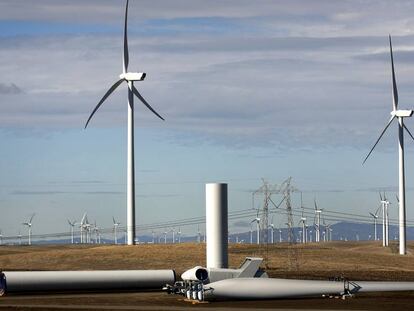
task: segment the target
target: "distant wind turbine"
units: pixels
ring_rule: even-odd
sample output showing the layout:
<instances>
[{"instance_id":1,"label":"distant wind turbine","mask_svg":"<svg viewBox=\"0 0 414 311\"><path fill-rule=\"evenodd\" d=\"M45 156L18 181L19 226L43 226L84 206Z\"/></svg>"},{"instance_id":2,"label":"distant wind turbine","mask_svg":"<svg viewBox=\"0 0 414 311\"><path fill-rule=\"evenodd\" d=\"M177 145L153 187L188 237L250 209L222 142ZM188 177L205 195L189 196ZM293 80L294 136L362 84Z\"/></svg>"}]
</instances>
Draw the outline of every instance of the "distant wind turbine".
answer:
<instances>
[{"instance_id":1,"label":"distant wind turbine","mask_svg":"<svg viewBox=\"0 0 414 311\"><path fill-rule=\"evenodd\" d=\"M399 195L400 199L399 206L399 252L402 256L406 254L406 219L405 196L405 180L404 157L404 128L413 140L414 138L412 134L404 124L404 118L413 116L413 110L397 110L398 106L398 94L394 66L393 57L391 36L389 36L390 54L391 59L392 79L393 109L391 112L391 117L372 148L362 163L364 164L388 128L395 118L398 118L399 156Z\"/></svg>"},{"instance_id":2,"label":"distant wind turbine","mask_svg":"<svg viewBox=\"0 0 414 311\"><path fill-rule=\"evenodd\" d=\"M112 217L113 219L113 225L114 229L113 227L114 233L114 244L117 244L117 231L118 227L121 223L116 221L114 217Z\"/></svg>"},{"instance_id":3,"label":"distant wind turbine","mask_svg":"<svg viewBox=\"0 0 414 311\"><path fill-rule=\"evenodd\" d=\"M382 196L380 192L380 195L379 193L381 202L383 215L383 246L389 246L389 220L388 209L390 202L388 201L384 191L384 195Z\"/></svg>"},{"instance_id":4,"label":"distant wind turbine","mask_svg":"<svg viewBox=\"0 0 414 311\"><path fill-rule=\"evenodd\" d=\"M320 242L320 230L321 218L321 214L323 210L324 209L319 209L316 202L316 198L314 201L315 215L316 220L315 227L315 242Z\"/></svg>"},{"instance_id":5,"label":"distant wind turbine","mask_svg":"<svg viewBox=\"0 0 414 311\"><path fill-rule=\"evenodd\" d=\"M127 177L127 237L128 245L135 245L135 177L134 154L134 95L150 110L158 117L163 120L164 120L147 102L138 91L134 85L134 81L143 81L147 73L139 72L128 72L129 57L127 33L128 0L127 0L126 4L124 30L123 68L123 72L119 77L120 79L112 85L102 98L94 109L86 122L85 129L93 116L103 103L112 93L116 88L124 82L128 84L128 142Z\"/></svg>"},{"instance_id":6,"label":"distant wind turbine","mask_svg":"<svg viewBox=\"0 0 414 311\"><path fill-rule=\"evenodd\" d=\"M306 223L306 217L304 217L304 211L302 208L302 213L301 220L300 218L299 224L302 224L302 243L306 243L307 241L307 236L306 232L307 228Z\"/></svg>"},{"instance_id":7,"label":"distant wind turbine","mask_svg":"<svg viewBox=\"0 0 414 311\"><path fill-rule=\"evenodd\" d=\"M259 208L257 211L257 215L255 219L251 221L251 223L256 222L257 230L257 244L260 244L260 223L259 212Z\"/></svg>"},{"instance_id":8,"label":"distant wind turbine","mask_svg":"<svg viewBox=\"0 0 414 311\"><path fill-rule=\"evenodd\" d=\"M377 235L377 223L379 208L374 212L376 213L370 213L372 212L368 213L373 217L374 223L374 238L376 242L378 240Z\"/></svg>"},{"instance_id":9,"label":"distant wind turbine","mask_svg":"<svg viewBox=\"0 0 414 311\"><path fill-rule=\"evenodd\" d=\"M35 215L36 214L32 214L32 215L29 221L27 222L21 223L24 225L28 227L28 245L31 245L31 241L32 227L32 221Z\"/></svg>"},{"instance_id":10,"label":"distant wind turbine","mask_svg":"<svg viewBox=\"0 0 414 311\"><path fill-rule=\"evenodd\" d=\"M76 221L72 221L72 222L68 219L67 221L71 228L71 244L74 244L74 227L76 223Z\"/></svg>"}]
</instances>

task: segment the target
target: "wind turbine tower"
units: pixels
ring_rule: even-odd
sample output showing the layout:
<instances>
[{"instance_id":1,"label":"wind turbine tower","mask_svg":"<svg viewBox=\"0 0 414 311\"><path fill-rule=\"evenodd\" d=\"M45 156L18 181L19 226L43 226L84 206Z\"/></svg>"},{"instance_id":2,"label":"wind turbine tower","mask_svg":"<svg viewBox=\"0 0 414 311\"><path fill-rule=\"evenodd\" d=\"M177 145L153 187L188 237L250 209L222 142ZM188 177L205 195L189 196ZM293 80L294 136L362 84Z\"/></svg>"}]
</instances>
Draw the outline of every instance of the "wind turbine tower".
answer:
<instances>
[{"instance_id":1,"label":"wind turbine tower","mask_svg":"<svg viewBox=\"0 0 414 311\"><path fill-rule=\"evenodd\" d=\"M121 223L116 221L114 217L113 218L113 222L114 238L114 244L117 244L118 240L117 242L117 231L118 227Z\"/></svg>"},{"instance_id":2,"label":"wind turbine tower","mask_svg":"<svg viewBox=\"0 0 414 311\"><path fill-rule=\"evenodd\" d=\"M35 215L36 214L32 214L32 215L29 221L24 223L21 223L24 225L28 227L28 245L31 245L31 241L32 227L32 221Z\"/></svg>"},{"instance_id":3,"label":"wind turbine tower","mask_svg":"<svg viewBox=\"0 0 414 311\"><path fill-rule=\"evenodd\" d=\"M374 238L376 242L378 240L377 231L377 223L378 215L379 207L374 214L370 212L369 214L373 217L374 223Z\"/></svg>"},{"instance_id":4,"label":"wind turbine tower","mask_svg":"<svg viewBox=\"0 0 414 311\"><path fill-rule=\"evenodd\" d=\"M260 223L259 212L259 208L257 211L257 214L256 218L251 221L251 223L256 222L257 232L257 240L256 242L259 246L260 242Z\"/></svg>"},{"instance_id":5,"label":"wind turbine tower","mask_svg":"<svg viewBox=\"0 0 414 311\"><path fill-rule=\"evenodd\" d=\"M93 116L103 103L112 93L116 88L124 82L126 82L128 86L128 134L127 141L128 145L127 170L127 241L128 245L135 245L135 232L136 228L135 223L135 183L134 138L134 95L150 110L158 117L163 120L164 120L148 103L139 92L134 85L134 81L142 81L145 79L146 73L140 72L128 72L129 57L127 33L128 0L126 2L124 29L123 67L123 71L119 77L120 79L112 85L102 98L94 109L86 122L85 129Z\"/></svg>"},{"instance_id":6,"label":"wind turbine tower","mask_svg":"<svg viewBox=\"0 0 414 311\"><path fill-rule=\"evenodd\" d=\"M307 242L306 229L307 228L306 225L306 217L304 217L304 213L302 208L302 214L299 224L302 224L302 243L306 243Z\"/></svg>"},{"instance_id":7,"label":"wind turbine tower","mask_svg":"<svg viewBox=\"0 0 414 311\"><path fill-rule=\"evenodd\" d=\"M68 219L67 221L71 228L70 227L71 231L71 244L74 244L74 227L76 223L77 222L73 221L72 222Z\"/></svg>"},{"instance_id":8,"label":"wind turbine tower","mask_svg":"<svg viewBox=\"0 0 414 311\"><path fill-rule=\"evenodd\" d=\"M388 201L384 191L384 193L383 197L380 192L380 198L382 207L383 217L383 246L389 246L389 220L388 209L390 202Z\"/></svg>"},{"instance_id":9,"label":"wind turbine tower","mask_svg":"<svg viewBox=\"0 0 414 311\"><path fill-rule=\"evenodd\" d=\"M316 220L315 229L315 242L320 242L320 230L321 218L321 214L323 210L318 208L316 201L316 199L314 200L315 216Z\"/></svg>"},{"instance_id":10,"label":"wind turbine tower","mask_svg":"<svg viewBox=\"0 0 414 311\"><path fill-rule=\"evenodd\" d=\"M399 252L402 256L406 254L406 219L405 196L405 180L404 157L404 128L413 140L414 138L412 134L404 124L404 118L411 117L413 114L413 110L404 110L398 109L398 96L397 85L395 75L393 56L391 36L389 36L390 51L392 75L392 84L393 104L392 106L391 117L372 148L362 163L364 164L394 119L398 118L398 140L399 162L399 196L400 200L399 205Z\"/></svg>"}]
</instances>

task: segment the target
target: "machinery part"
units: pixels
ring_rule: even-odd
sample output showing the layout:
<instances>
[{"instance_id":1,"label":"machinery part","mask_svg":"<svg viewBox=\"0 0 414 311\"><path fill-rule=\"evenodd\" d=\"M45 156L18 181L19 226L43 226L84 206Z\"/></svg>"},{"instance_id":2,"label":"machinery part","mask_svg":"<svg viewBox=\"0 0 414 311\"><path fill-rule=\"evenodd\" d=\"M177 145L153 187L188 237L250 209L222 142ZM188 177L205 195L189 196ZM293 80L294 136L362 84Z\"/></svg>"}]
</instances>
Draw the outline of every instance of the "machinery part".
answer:
<instances>
[{"instance_id":1,"label":"machinery part","mask_svg":"<svg viewBox=\"0 0 414 311\"><path fill-rule=\"evenodd\" d=\"M59 291L94 290L113 290L136 289L161 289L166 284L173 284L176 279L175 270L109 270L105 271L100 271L9 271L5 271L0 274L0 292L9 293L13 293L37 291Z\"/></svg>"},{"instance_id":2,"label":"machinery part","mask_svg":"<svg viewBox=\"0 0 414 311\"><path fill-rule=\"evenodd\" d=\"M338 281L303 280L283 279L259 278L237 278L235 279L228 279L208 284L204 289L204 296L206 300L223 299L267 299L290 298L298 298L314 296L315 297L319 296L352 295L358 292L395 291L414 291L414 282L380 282Z\"/></svg>"}]
</instances>

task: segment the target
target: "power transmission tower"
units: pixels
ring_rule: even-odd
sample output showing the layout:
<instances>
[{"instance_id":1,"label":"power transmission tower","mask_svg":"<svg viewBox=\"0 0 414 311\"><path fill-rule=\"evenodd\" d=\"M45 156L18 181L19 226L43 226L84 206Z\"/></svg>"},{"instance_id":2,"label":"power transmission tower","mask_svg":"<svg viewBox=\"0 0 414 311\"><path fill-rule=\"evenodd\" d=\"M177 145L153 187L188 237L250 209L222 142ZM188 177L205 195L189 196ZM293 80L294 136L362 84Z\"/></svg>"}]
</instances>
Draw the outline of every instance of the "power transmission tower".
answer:
<instances>
[{"instance_id":1,"label":"power transmission tower","mask_svg":"<svg viewBox=\"0 0 414 311\"><path fill-rule=\"evenodd\" d=\"M271 198L271 194L280 194L280 187L277 185L272 185L267 182L263 177L262 179L263 184L260 188L253 192L252 197L252 201L253 209L261 210L260 221L260 239L261 243L266 244L270 242L268 233L269 229L269 203L271 203L277 207L278 207ZM260 207L256 208L255 205L255 196L260 196L258 195L263 195L263 207L261 208Z\"/></svg>"}]
</instances>

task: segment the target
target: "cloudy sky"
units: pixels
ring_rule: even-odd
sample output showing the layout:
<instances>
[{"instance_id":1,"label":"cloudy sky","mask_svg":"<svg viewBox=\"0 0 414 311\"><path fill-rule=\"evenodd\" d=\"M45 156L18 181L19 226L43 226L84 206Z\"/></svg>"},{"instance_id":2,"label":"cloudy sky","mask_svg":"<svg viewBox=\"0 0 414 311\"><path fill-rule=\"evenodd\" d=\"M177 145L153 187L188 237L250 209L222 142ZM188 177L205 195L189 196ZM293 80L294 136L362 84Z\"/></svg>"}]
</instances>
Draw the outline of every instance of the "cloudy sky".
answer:
<instances>
[{"instance_id":1,"label":"cloudy sky","mask_svg":"<svg viewBox=\"0 0 414 311\"><path fill-rule=\"evenodd\" d=\"M375 210L379 203L377 189L387 189L392 202L391 217L398 218L394 196L397 185L397 125L391 127L367 163L362 167L362 161L388 120L392 104L388 36L393 35L394 53L401 108L412 108L414 100L414 3L409 1L270 1L132 0L130 4L129 25L130 70L145 71L148 78L136 84L143 95L166 120L162 122L139 103L136 110L136 161L137 223L142 224L204 215L204 182L229 182L230 210L251 209L251 191L261 186L261 177L278 184L291 175L294 185L303 191L304 205L311 207L315 197L323 208L362 214ZM91 111L105 92L117 79L122 69L122 36L124 1L80 0L42 1L0 0L0 227L5 235L14 234L23 229L20 224L36 212L33 233L43 233L69 230L65 219L79 219L85 211L103 227L110 227L113 215L124 224L126 219L126 88L118 89L96 115L86 131L83 127ZM406 135L407 202L409 219L414 219L413 141ZM406 120L407 127L414 129L413 121ZM285 219L277 219L275 223L284 223Z\"/></svg>"}]
</instances>

